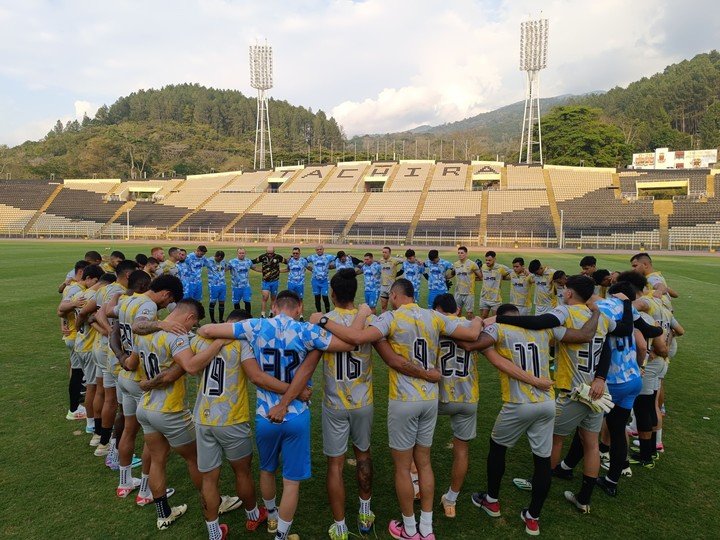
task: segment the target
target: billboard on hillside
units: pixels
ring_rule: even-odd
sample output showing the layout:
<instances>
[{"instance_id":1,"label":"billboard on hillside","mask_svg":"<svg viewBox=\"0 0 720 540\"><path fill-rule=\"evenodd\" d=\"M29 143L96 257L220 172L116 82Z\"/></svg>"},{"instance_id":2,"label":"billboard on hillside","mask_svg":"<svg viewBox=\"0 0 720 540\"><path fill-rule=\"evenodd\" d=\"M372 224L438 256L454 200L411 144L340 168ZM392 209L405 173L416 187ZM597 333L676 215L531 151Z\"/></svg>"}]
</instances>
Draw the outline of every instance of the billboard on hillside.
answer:
<instances>
[{"instance_id":1,"label":"billboard on hillside","mask_svg":"<svg viewBox=\"0 0 720 540\"><path fill-rule=\"evenodd\" d=\"M633 154L632 168L639 169L689 169L710 168L712 164L717 163L717 149L694 150L678 151L671 151L667 148L658 148L653 152Z\"/></svg>"}]
</instances>

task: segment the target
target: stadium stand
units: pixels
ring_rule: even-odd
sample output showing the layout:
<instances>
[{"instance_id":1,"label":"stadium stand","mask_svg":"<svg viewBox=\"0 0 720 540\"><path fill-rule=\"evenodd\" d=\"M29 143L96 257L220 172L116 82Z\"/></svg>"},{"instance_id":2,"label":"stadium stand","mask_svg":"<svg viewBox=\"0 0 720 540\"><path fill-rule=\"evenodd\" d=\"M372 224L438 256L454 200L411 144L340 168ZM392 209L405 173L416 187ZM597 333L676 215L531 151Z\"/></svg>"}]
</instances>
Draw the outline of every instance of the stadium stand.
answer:
<instances>
[{"instance_id":1,"label":"stadium stand","mask_svg":"<svg viewBox=\"0 0 720 540\"><path fill-rule=\"evenodd\" d=\"M280 191L285 192L314 192L334 168L331 164L326 166L311 166L306 168L290 182L282 186Z\"/></svg>"},{"instance_id":2,"label":"stadium stand","mask_svg":"<svg viewBox=\"0 0 720 540\"><path fill-rule=\"evenodd\" d=\"M366 203L349 232L348 237L359 237L380 236L384 234L393 235L404 238L414 214L422 192L397 192L371 193Z\"/></svg>"},{"instance_id":3,"label":"stadium stand","mask_svg":"<svg viewBox=\"0 0 720 540\"><path fill-rule=\"evenodd\" d=\"M612 176L612 172L607 169L596 169L577 167L546 167L549 173L556 201L559 202L583 196L591 191L600 189L613 187Z\"/></svg>"},{"instance_id":4,"label":"stadium stand","mask_svg":"<svg viewBox=\"0 0 720 540\"><path fill-rule=\"evenodd\" d=\"M636 193L636 182L654 182L677 181L687 180L689 192L697 194L706 192L706 184L707 170L679 169L670 169L666 170L636 170L622 171L619 173L621 184L621 191L624 193Z\"/></svg>"},{"instance_id":5,"label":"stadium stand","mask_svg":"<svg viewBox=\"0 0 720 540\"><path fill-rule=\"evenodd\" d=\"M507 165L507 189L513 190L518 189L544 189L545 185L543 175L543 169L539 166L515 166Z\"/></svg>"},{"instance_id":6,"label":"stadium stand","mask_svg":"<svg viewBox=\"0 0 720 540\"><path fill-rule=\"evenodd\" d=\"M415 230L414 240L433 241L444 238L458 238L477 237L479 233L481 205L483 195L482 191L466 192L447 191L449 192L429 192Z\"/></svg>"},{"instance_id":7,"label":"stadium stand","mask_svg":"<svg viewBox=\"0 0 720 540\"><path fill-rule=\"evenodd\" d=\"M51 184L47 181L35 180L8 180L2 179L0 183L0 202L3 206L3 218L0 222L0 226L8 233L16 234L23 231L26 226L56 188L58 184Z\"/></svg>"},{"instance_id":8,"label":"stadium stand","mask_svg":"<svg viewBox=\"0 0 720 540\"><path fill-rule=\"evenodd\" d=\"M555 230L551 214L546 190L542 189L524 190L494 190L486 192L489 196L487 233L488 237L507 236L517 236L521 237L534 236L555 236Z\"/></svg>"},{"instance_id":9,"label":"stadium stand","mask_svg":"<svg viewBox=\"0 0 720 540\"><path fill-rule=\"evenodd\" d=\"M365 162L357 162L339 163L336 169L332 174L327 183L323 186L322 191L327 192L348 192L357 190L357 186L363 176L370 166L370 161Z\"/></svg>"},{"instance_id":10,"label":"stadium stand","mask_svg":"<svg viewBox=\"0 0 720 540\"><path fill-rule=\"evenodd\" d=\"M363 193L331 193L321 192L316 196L297 218L290 228L291 233L297 232L301 233L306 232L310 234L316 233L324 235L339 235L343 230L346 224L355 212L363 197Z\"/></svg>"},{"instance_id":11,"label":"stadium stand","mask_svg":"<svg viewBox=\"0 0 720 540\"><path fill-rule=\"evenodd\" d=\"M234 226L234 230L241 232L264 234L278 234L289 220L313 193L299 192L281 192L279 193L267 193L264 198L239 220Z\"/></svg>"},{"instance_id":12,"label":"stadium stand","mask_svg":"<svg viewBox=\"0 0 720 540\"><path fill-rule=\"evenodd\" d=\"M422 191L424 185L433 162L423 161L404 161L401 162L393 180L386 185L385 191Z\"/></svg>"},{"instance_id":13,"label":"stadium stand","mask_svg":"<svg viewBox=\"0 0 720 540\"><path fill-rule=\"evenodd\" d=\"M435 169L429 188L430 191L461 191L465 189L467 180L468 167L468 163L438 162Z\"/></svg>"},{"instance_id":14,"label":"stadium stand","mask_svg":"<svg viewBox=\"0 0 720 540\"><path fill-rule=\"evenodd\" d=\"M160 201L160 204L175 207L183 207L186 209L194 209L209 197L235 179L240 175L236 173L229 177L225 174L211 175L199 175L190 177L183 183Z\"/></svg>"}]
</instances>

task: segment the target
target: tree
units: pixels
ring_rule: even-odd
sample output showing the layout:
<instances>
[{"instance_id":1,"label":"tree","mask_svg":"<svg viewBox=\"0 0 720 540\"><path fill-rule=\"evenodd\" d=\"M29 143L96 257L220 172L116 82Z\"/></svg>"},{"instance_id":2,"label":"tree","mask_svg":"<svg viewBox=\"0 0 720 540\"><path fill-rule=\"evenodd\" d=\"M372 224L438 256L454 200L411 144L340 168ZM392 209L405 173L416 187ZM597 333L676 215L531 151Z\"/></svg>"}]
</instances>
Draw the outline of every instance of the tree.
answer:
<instances>
[{"instance_id":1,"label":"tree","mask_svg":"<svg viewBox=\"0 0 720 540\"><path fill-rule=\"evenodd\" d=\"M701 139L701 143L703 148L711 149L720 147L720 101L717 101L708 107L699 125L699 132Z\"/></svg>"}]
</instances>

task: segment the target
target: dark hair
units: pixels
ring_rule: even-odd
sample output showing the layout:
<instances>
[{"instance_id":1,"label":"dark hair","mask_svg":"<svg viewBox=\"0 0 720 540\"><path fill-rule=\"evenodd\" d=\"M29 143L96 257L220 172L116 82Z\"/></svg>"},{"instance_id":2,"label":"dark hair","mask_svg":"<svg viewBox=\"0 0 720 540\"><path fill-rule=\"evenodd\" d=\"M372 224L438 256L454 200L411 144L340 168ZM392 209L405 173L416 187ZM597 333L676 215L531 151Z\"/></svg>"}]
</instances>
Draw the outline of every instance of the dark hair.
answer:
<instances>
[{"instance_id":1,"label":"dark hair","mask_svg":"<svg viewBox=\"0 0 720 540\"><path fill-rule=\"evenodd\" d=\"M650 255L646 252L642 252L634 255L630 260L630 262L632 262L636 260L647 259L648 262L652 263L652 259Z\"/></svg>"},{"instance_id":2,"label":"dark hair","mask_svg":"<svg viewBox=\"0 0 720 540\"><path fill-rule=\"evenodd\" d=\"M145 254L140 253L135 256L135 260L139 265L143 266L147 264L148 258Z\"/></svg>"},{"instance_id":3,"label":"dark hair","mask_svg":"<svg viewBox=\"0 0 720 540\"><path fill-rule=\"evenodd\" d=\"M534 274L540 269L541 265L541 264L540 260L536 259L533 260L529 262L528 268L529 272L533 273Z\"/></svg>"},{"instance_id":4,"label":"dark hair","mask_svg":"<svg viewBox=\"0 0 720 540\"><path fill-rule=\"evenodd\" d=\"M524 266L525 263L524 258L520 257L517 257L512 260L513 265L517 263Z\"/></svg>"},{"instance_id":5,"label":"dark hair","mask_svg":"<svg viewBox=\"0 0 720 540\"><path fill-rule=\"evenodd\" d=\"M552 280L553 281L560 279L565 276L566 276L566 273L562 270L558 270L553 273Z\"/></svg>"},{"instance_id":6,"label":"dark hair","mask_svg":"<svg viewBox=\"0 0 720 540\"><path fill-rule=\"evenodd\" d=\"M507 303L501 305L497 308L496 315L499 316L503 316L507 315L511 316L515 316L519 315L519 309L513 304Z\"/></svg>"},{"instance_id":7,"label":"dark hair","mask_svg":"<svg viewBox=\"0 0 720 540\"><path fill-rule=\"evenodd\" d=\"M112 257L120 258L121 260L125 260L126 258L123 252L119 251L115 250L117 251L112 251L110 255Z\"/></svg>"},{"instance_id":8,"label":"dark hair","mask_svg":"<svg viewBox=\"0 0 720 540\"><path fill-rule=\"evenodd\" d=\"M439 253L438 250L433 249L428 252L428 257L431 261L439 257Z\"/></svg>"},{"instance_id":9,"label":"dark hair","mask_svg":"<svg viewBox=\"0 0 720 540\"><path fill-rule=\"evenodd\" d=\"M137 293L144 293L148 290L151 283L151 277L147 273L142 270L135 270L131 272L128 278L128 289L133 291Z\"/></svg>"},{"instance_id":10,"label":"dark hair","mask_svg":"<svg viewBox=\"0 0 720 540\"><path fill-rule=\"evenodd\" d=\"M586 301L591 298L594 293L595 284L593 280L587 276L583 275L576 275L568 277L566 287L574 292L584 301Z\"/></svg>"},{"instance_id":11,"label":"dark hair","mask_svg":"<svg viewBox=\"0 0 720 540\"><path fill-rule=\"evenodd\" d=\"M485 257L491 257L496 258L496 256L497 256L495 251L490 250L485 253Z\"/></svg>"},{"instance_id":12,"label":"dark hair","mask_svg":"<svg viewBox=\"0 0 720 540\"><path fill-rule=\"evenodd\" d=\"M384 246L382 249L382 250L387 249L391 252L392 252L392 249L388 246Z\"/></svg>"},{"instance_id":13,"label":"dark hair","mask_svg":"<svg viewBox=\"0 0 720 540\"><path fill-rule=\"evenodd\" d=\"M337 252L336 258L340 259L341 258L347 254L342 250L341 250Z\"/></svg>"},{"instance_id":14,"label":"dark hair","mask_svg":"<svg viewBox=\"0 0 720 540\"><path fill-rule=\"evenodd\" d=\"M437 310L438 306L444 313L451 314L455 314L457 311L457 303L453 295L448 293L444 293L436 296L433 301L432 309Z\"/></svg>"},{"instance_id":15,"label":"dark hair","mask_svg":"<svg viewBox=\"0 0 720 540\"><path fill-rule=\"evenodd\" d=\"M579 264L580 267L591 266L596 266L597 262L597 261L596 257L592 256L584 256L581 260Z\"/></svg>"},{"instance_id":16,"label":"dark hair","mask_svg":"<svg viewBox=\"0 0 720 540\"><path fill-rule=\"evenodd\" d=\"M226 318L226 322L230 322L246 320L251 318L251 316L248 312L243 309L233 309Z\"/></svg>"},{"instance_id":17,"label":"dark hair","mask_svg":"<svg viewBox=\"0 0 720 540\"><path fill-rule=\"evenodd\" d=\"M368 252L363 255L366 257L374 258L373 254L369 252Z\"/></svg>"},{"instance_id":18,"label":"dark hair","mask_svg":"<svg viewBox=\"0 0 720 540\"><path fill-rule=\"evenodd\" d=\"M466 246L460 246L456 249L464 251L466 254L468 251L468 250Z\"/></svg>"},{"instance_id":19,"label":"dark hair","mask_svg":"<svg viewBox=\"0 0 720 540\"><path fill-rule=\"evenodd\" d=\"M408 258L416 255L415 251L412 249L407 249L405 253L405 257Z\"/></svg>"},{"instance_id":20,"label":"dark hair","mask_svg":"<svg viewBox=\"0 0 720 540\"><path fill-rule=\"evenodd\" d=\"M592 273L592 277L596 284L597 285L601 285L602 281L609 276L610 276L610 272L606 269L599 269Z\"/></svg>"},{"instance_id":21,"label":"dark hair","mask_svg":"<svg viewBox=\"0 0 720 540\"><path fill-rule=\"evenodd\" d=\"M159 264L159 262L156 258L152 257L148 257L147 260L146 264Z\"/></svg>"},{"instance_id":22,"label":"dark hair","mask_svg":"<svg viewBox=\"0 0 720 540\"><path fill-rule=\"evenodd\" d=\"M638 292L635 288L632 283L626 281L624 282L619 282L615 283L608 288L608 293L612 295L618 293L622 293L626 295L630 300L634 300L636 297Z\"/></svg>"},{"instance_id":23,"label":"dark hair","mask_svg":"<svg viewBox=\"0 0 720 540\"><path fill-rule=\"evenodd\" d=\"M153 280L150 285L149 289L154 292L169 291L174 302L179 302L183 297L183 286L181 281L178 277L170 275L161 275Z\"/></svg>"},{"instance_id":24,"label":"dark hair","mask_svg":"<svg viewBox=\"0 0 720 540\"><path fill-rule=\"evenodd\" d=\"M347 268L337 271L331 279L330 285L338 303L345 305L354 301L358 289L357 277L354 269Z\"/></svg>"},{"instance_id":25,"label":"dark hair","mask_svg":"<svg viewBox=\"0 0 720 540\"><path fill-rule=\"evenodd\" d=\"M216 258L218 256L222 258L220 259L224 259L225 257L225 252L221 250L217 250L215 254Z\"/></svg>"},{"instance_id":26,"label":"dark hair","mask_svg":"<svg viewBox=\"0 0 720 540\"><path fill-rule=\"evenodd\" d=\"M84 268L82 278L84 280L95 278L96 279L100 279L104 272L98 265L93 265L91 264Z\"/></svg>"},{"instance_id":27,"label":"dark hair","mask_svg":"<svg viewBox=\"0 0 720 540\"><path fill-rule=\"evenodd\" d=\"M203 305L198 301L194 299L190 298L178 300L176 305L176 309L184 307L188 307L194 311L197 317L198 321L204 319L205 315L205 310Z\"/></svg>"},{"instance_id":28,"label":"dark hair","mask_svg":"<svg viewBox=\"0 0 720 540\"><path fill-rule=\"evenodd\" d=\"M102 257L100 253L96 251L92 250L87 252L86 252L84 257L86 261L88 260L93 261L98 263L102 261Z\"/></svg>"},{"instance_id":29,"label":"dark hair","mask_svg":"<svg viewBox=\"0 0 720 540\"><path fill-rule=\"evenodd\" d=\"M100 282L101 281L105 283L110 284L115 282L117 278L115 274L111 273L103 273L100 278Z\"/></svg>"},{"instance_id":30,"label":"dark hair","mask_svg":"<svg viewBox=\"0 0 720 540\"><path fill-rule=\"evenodd\" d=\"M635 271L629 270L630 271L625 271L619 274L616 279L616 283L625 282L629 283L639 292L643 291L647 285L647 278Z\"/></svg>"},{"instance_id":31,"label":"dark hair","mask_svg":"<svg viewBox=\"0 0 720 540\"><path fill-rule=\"evenodd\" d=\"M119 263L116 268L116 273L118 277L124 274L129 274L136 270L136 266L134 261L125 260Z\"/></svg>"},{"instance_id":32,"label":"dark hair","mask_svg":"<svg viewBox=\"0 0 720 540\"><path fill-rule=\"evenodd\" d=\"M168 251L169 256L170 255L173 255L179 251L179 248L177 247L170 247Z\"/></svg>"},{"instance_id":33,"label":"dark hair","mask_svg":"<svg viewBox=\"0 0 720 540\"><path fill-rule=\"evenodd\" d=\"M412 283L407 279L403 278L399 278L393 283L391 287L391 291L395 291L397 293L410 298L414 298L414 288Z\"/></svg>"},{"instance_id":34,"label":"dark hair","mask_svg":"<svg viewBox=\"0 0 720 540\"><path fill-rule=\"evenodd\" d=\"M83 269L92 264L85 260L80 260L75 263L74 268L74 269L77 274L78 271Z\"/></svg>"},{"instance_id":35,"label":"dark hair","mask_svg":"<svg viewBox=\"0 0 720 540\"><path fill-rule=\"evenodd\" d=\"M288 290L284 290L279 292L276 298L275 303L280 309L287 307L294 308L302 304L302 301L299 296L295 293Z\"/></svg>"},{"instance_id":36,"label":"dark hair","mask_svg":"<svg viewBox=\"0 0 720 540\"><path fill-rule=\"evenodd\" d=\"M208 250L206 246L204 245L200 245L197 247L197 251L200 251L204 253L207 253Z\"/></svg>"}]
</instances>

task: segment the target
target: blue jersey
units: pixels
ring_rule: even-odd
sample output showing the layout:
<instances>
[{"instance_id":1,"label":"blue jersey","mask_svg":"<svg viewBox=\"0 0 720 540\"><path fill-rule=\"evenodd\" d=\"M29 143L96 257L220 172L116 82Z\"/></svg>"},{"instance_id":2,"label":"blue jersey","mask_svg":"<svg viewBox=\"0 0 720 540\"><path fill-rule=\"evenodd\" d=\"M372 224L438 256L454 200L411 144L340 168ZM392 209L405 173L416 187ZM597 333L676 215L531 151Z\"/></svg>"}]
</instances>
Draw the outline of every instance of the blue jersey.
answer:
<instances>
[{"instance_id":1,"label":"blue jersey","mask_svg":"<svg viewBox=\"0 0 720 540\"><path fill-rule=\"evenodd\" d=\"M215 259L205 259L205 264L208 270L208 284L211 286L225 285L225 273L228 267L227 261L223 260L219 262L215 261Z\"/></svg>"},{"instance_id":2,"label":"blue jersey","mask_svg":"<svg viewBox=\"0 0 720 540\"><path fill-rule=\"evenodd\" d=\"M347 256L344 263L338 258L336 258L333 264L334 264L336 270L352 268L355 268L355 264L350 256Z\"/></svg>"},{"instance_id":3,"label":"blue jersey","mask_svg":"<svg viewBox=\"0 0 720 540\"><path fill-rule=\"evenodd\" d=\"M329 266L335 261L335 256L329 254L319 255L315 254L307 257L308 264L312 264L312 278L319 281L327 281L329 277Z\"/></svg>"},{"instance_id":4,"label":"blue jersey","mask_svg":"<svg viewBox=\"0 0 720 540\"><path fill-rule=\"evenodd\" d=\"M254 265L250 259L245 259L241 260L236 258L229 261L228 264L231 274L231 284L233 288L241 288L249 286L249 274L250 268Z\"/></svg>"},{"instance_id":5,"label":"blue jersey","mask_svg":"<svg viewBox=\"0 0 720 540\"><path fill-rule=\"evenodd\" d=\"M415 292L419 289L422 276L424 272L424 268L423 264L418 262L412 263L406 260L402 262L403 277L409 280L413 285Z\"/></svg>"},{"instance_id":6,"label":"blue jersey","mask_svg":"<svg viewBox=\"0 0 720 540\"><path fill-rule=\"evenodd\" d=\"M448 290L446 282L446 272L454 267L448 260L439 259L437 263L434 263L428 260L423 264L428 274L428 284L429 290L447 292Z\"/></svg>"},{"instance_id":7,"label":"blue jersey","mask_svg":"<svg viewBox=\"0 0 720 540\"><path fill-rule=\"evenodd\" d=\"M199 257L192 251L187 257L185 263L186 267L185 269L187 273L186 278L188 282L192 283L201 282L202 270L205 266L207 261L206 257Z\"/></svg>"},{"instance_id":8,"label":"blue jersey","mask_svg":"<svg viewBox=\"0 0 720 540\"><path fill-rule=\"evenodd\" d=\"M296 321L282 313L270 319L249 319L234 324L234 334L237 339L247 340L261 369L282 382L291 383L297 369L305 359L308 352L315 349L326 350L330 346L332 335L324 329L312 324ZM266 418L270 409L279 403L281 395L257 387L257 405L256 414ZM307 403L293 399L284 420L289 420L308 409Z\"/></svg>"},{"instance_id":9,"label":"blue jersey","mask_svg":"<svg viewBox=\"0 0 720 540\"><path fill-rule=\"evenodd\" d=\"M374 262L369 265L362 263L359 267L364 276L364 283L365 291L380 291L382 266L377 262Z\"/></svg>"},{"instance_id":10,"label":"blue jersey","mask_svg":"<svg viewBox=\"0 0 720 540\"><path fill-rule=\"evenodd\" d=\"M178 261L176 264L177 273L177 277L181 280L184 285L188 282L189 272L189 267L186 261Z\"/></svg>"},{"instance_id":11,"label":"blue jersey","mask_svg":"<svg viewBox=\"0 0 720 540\"><path fill-rule=\"evenodd\" d=\"M304 258L295 259L291 257L291 258L287 260L288 274L288 285L292 284L301 285L305 284L305 275L308 264L308 260Z\"/></svg>"},{"instance_id":12,"label":"blue jersey","mask_svg":"<svg viewBox=\"0 0 720 540\"><path fill-rule=\"evenodd\" d=\"M633 335L622 337L608 335L608 339L611 350L611 364L605 381L610 384L619 384L631 381L641 376L641 372L637 362L637 354L636 343ZM612 296L606 299L598 300L596 304L601 313L605 315L611 320L620 321L623 315L623 302L619 299ZM639 318L639 312L633 307L633 320Z\"/></svg>"}]
</instances>

